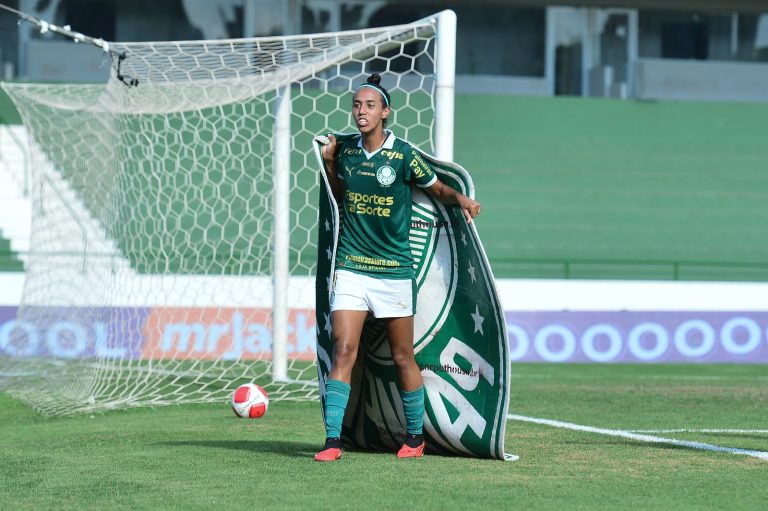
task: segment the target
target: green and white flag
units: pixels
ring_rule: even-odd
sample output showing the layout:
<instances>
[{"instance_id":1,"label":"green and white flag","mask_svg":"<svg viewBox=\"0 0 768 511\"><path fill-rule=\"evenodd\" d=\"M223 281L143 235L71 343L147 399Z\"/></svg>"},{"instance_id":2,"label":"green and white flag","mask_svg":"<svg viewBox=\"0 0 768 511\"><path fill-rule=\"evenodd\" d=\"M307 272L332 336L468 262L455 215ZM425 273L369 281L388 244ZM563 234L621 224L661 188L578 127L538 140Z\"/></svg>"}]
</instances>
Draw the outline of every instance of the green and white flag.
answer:
<instances>
[{"instance_id":1,"label":"green and white flag","mask_svg":"<svg viewBox=\"0 0 768 511\"><path fill-rule=\"evenodd\" d=\"M428 450L438 453L505 459L504 442L509 395L510 369L505 318L498 297L489 263L473 223L469 224L459 206L446 206L413 186L410 243L416 265L417 311L414 320L414 351L424 380L426 409L424 427ZM405 432L405 420L399 395L397 373L393 364L383 324L372 318L365 323L351 384L352 390L343 423L342 440L353 448L394 451L401 446ZM320 392L324 403L325 383L331 368L333 346L329 299L338 238L339 212L325 173L321 155L321 136L313 141L321 179L319 203L316 296L316 313L318 329L317 351ZM474 197L474 186L468 172L457 164L440 161L420 151L443 182L470 197ZM339 142L354 135L337 135Z\"/></svg>"}]
</instances>

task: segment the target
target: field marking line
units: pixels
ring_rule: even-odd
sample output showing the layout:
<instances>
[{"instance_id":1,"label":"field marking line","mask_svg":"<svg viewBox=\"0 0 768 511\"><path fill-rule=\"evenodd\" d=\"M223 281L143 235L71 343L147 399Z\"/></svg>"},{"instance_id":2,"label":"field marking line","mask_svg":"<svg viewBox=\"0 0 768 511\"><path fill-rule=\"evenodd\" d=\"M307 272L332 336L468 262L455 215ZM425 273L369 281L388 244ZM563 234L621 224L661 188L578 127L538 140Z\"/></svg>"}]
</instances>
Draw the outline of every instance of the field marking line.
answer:
<instances>
[{"instance_id":1,"label":"field marking line","mask_svg":"<svg viewBox=\"0 0 768 511\"><path fill-rule=\"evenodd\" d=\"M722 376L670 375L667 376L661 375L644 376L637 376L645 380L671 380L694 381L717 381L740 380L768 380L768 376L761 376L755 375L749 376L743 375ZM598 380L605 381L599 376L569 375L565 376L526 374L513 373L512 378L537 379L556 379L564 378L578 380Z\"/></svg>"},{"instance_id":2,"label":"field marking line","mask_svg":"<svg viewBox=\"0 0 768 511\"><path fill-rule=\"evenodd\" d=\"M665 444L685 447L693 449L744 455L768 461L768 452L736 448L726 447L699 442L674 439L635 433L624 430L616 430L582 425L554 420L548 419L531 417L513 414L508 414L507 419L572 430L599 434L624 438L643 442Z\"/></svg>"},{"instance_id":3,"label":"field marking line","mask_svg":"<svg viewBox=\"0 0 768 511\"><path fill-rule=\"evenodd\" d=\"M646 433L655 434L678 433L711 433L734 434L768 434L768 429L699 429L684 428L680 429L647 429L627 430L631 433Z\"/></svg>"}]
</instances>

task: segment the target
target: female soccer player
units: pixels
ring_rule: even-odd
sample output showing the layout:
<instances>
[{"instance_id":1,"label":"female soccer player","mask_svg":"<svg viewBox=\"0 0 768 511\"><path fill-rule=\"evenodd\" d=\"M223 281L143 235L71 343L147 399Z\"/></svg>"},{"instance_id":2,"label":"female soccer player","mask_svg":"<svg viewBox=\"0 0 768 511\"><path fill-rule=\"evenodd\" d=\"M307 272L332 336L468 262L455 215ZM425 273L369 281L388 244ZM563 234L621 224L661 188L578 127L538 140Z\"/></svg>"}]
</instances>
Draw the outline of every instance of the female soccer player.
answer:
<instances>
[{"instance_id":1,"label":"female soccer player","mask_svg":"<svg viewBox=\"0 0 768 511\"><path fill-rule=\"evenodd\" d=\"M418 186L446 205L460 205L469 222L480 212L480 204L441 182L427 163L414 148L384 128L392 110L390 94L380 85L381 77L375 73L353 93L352 116L361 135L340 143L331 135L322 152L329 183L336 199L343 209L330 307L332 313L333 361L326 387L325 417L326 441L323 450L314 457L318 461L334 461L341 457L340 437L343 417L350 393L351 372L356 359L364 323L369 313L384 321L393 361L399 376L407 433L404 443L397 454L399 458L422 457L425 447L422 431L424 408L424 395L422 377L414 356L413 344L416 285L413 260L408 239L411 215L411 184Z\"/></svg>"}]
</instances>

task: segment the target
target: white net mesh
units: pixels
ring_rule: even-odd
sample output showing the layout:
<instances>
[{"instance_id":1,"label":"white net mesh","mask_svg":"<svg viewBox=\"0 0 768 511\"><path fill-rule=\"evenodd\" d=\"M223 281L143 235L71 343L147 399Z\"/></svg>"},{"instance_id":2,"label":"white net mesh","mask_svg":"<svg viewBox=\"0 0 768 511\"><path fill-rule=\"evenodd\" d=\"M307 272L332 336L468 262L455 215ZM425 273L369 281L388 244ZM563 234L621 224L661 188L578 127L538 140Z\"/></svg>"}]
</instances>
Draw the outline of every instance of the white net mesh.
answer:
<instances>
[{"instance_id":1,"label":"white net mesh","mask_svg":"<svg viewBox=\"0 0 768 511\"><path fill-rule=\"evenodd\" d=\"M138 87L127 86L114 75L106 85L4 84L34 141L30 149L34 174L34 205L32 237L23 302L16 320L0 334L0 385L45 414L67 414L89 410L225 400L237 385L254 380L264 386L272 399L303 399L316 397L314 283L318 175L311 149L311 137L329 130L351 131L351 90L372 72L379 72L393 97L394 115L391 125L396 134L431 151L434 77L434 21L429 19L409 25L334 34L239 40L121 44L111 46L127 56L121 63L121 73L139 81ZM290 88L291 108L289 252L288 381L272 382L273 159L277 90Z\"/></svg>"}]
</instances>

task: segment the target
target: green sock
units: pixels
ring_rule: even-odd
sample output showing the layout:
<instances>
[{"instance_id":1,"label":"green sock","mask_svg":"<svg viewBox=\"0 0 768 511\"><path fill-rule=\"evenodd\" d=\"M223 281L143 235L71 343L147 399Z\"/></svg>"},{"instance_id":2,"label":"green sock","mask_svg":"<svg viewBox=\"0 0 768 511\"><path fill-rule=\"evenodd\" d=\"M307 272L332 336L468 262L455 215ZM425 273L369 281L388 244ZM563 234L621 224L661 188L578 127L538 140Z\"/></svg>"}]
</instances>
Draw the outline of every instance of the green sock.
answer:
<instances>
[{"instance_id":1,"label":"green sock","mask_svg":"<svg viewBox=\"0 0 768 511\"><path fill-rule=\"evenodd\" d=\"M326 383L325 405L324 410L326 433L326 438L340 438L343 419L350 392L350 385L342 381L329 379Z\"/></svg>"},{"instance_id":2,"label":"green sock","mask_svg":"<svg viewBox=\"0 0 768 511\"><path fill-rule=\"evenodd\" d=\"M423 386L413 391L405 391L401 390L400 394L403 404L407 433L414 435L421 435L423 427L423 418L425 409L424 390Z\"/></svg>"}]
</instances>

